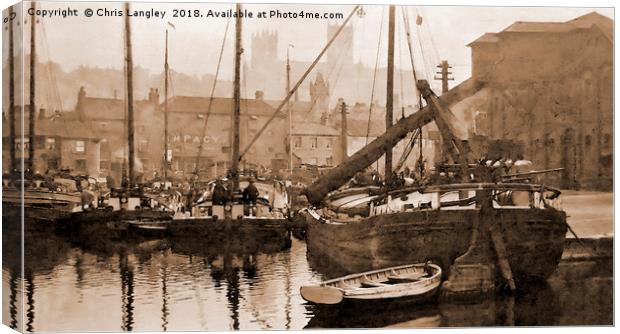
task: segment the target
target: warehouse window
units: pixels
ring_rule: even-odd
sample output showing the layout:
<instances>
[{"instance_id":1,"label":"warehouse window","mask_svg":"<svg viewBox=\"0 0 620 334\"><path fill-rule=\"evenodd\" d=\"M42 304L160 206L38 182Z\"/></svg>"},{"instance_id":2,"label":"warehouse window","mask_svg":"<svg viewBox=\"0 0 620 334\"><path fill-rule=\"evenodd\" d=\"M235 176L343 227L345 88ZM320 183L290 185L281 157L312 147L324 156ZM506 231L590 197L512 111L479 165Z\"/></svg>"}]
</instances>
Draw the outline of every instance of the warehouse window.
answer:
<instances>
[{"instance_id":1,"label":"warehouse window","mask_svg":"<svg viewBox=\"0 0 620 334\"><path fill-rule=\"evenodd\" d=\"M316 149L318 146L318 139L315 137L314 136L311 140L311 148Z\"/></svg>"},{"instance_id":2,"label":"warehouse window","mask_svg":"<svg viewBox=\"0 0 620 334\"><path fill-rule=\"evenodd\" d=\"M105 160L101 160L100 163L100 169L101 171L105 171L109 170L110 166L110 165L109 161Z\"/></svg>"},{"instance_id":3,"label":"warehouse window","mask_svg":"<svg viewBox=\"0 0 620 334\"><path fill-rule=\"evenodd\" d=\"M302 146L302 141L301 137L295 137L294 140L294 147L297 148L301 148Z\"/></svg>"}]
</instances>

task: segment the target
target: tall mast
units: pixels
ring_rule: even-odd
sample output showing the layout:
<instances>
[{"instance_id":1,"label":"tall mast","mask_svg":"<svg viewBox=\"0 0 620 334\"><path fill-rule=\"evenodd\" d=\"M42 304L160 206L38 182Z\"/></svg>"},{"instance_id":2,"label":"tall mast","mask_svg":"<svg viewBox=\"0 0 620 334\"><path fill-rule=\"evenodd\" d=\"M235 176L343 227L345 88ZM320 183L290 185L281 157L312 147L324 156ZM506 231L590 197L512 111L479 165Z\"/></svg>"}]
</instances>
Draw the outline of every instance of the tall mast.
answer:
<instances>
[{"instance_id":1,"label":"tall mast","mask_svg":"<svg viewBox=\"0 0 620 334\"><path fill-rule=\"evenodd\" d=\"M288 118L289 140L288 139L289 151L289 172L292 179L293 172L293 158L292 135L292 113L290 99L287 104ZM286 95L290 94L290 56L289 52L292 45L290 43L287 47L286 75Z\"/></svg>"},{"instance_id":2,"label":"tall mast","mask_svg":"<svg viewBox=\"0 0 620 334\"><path fill-rule=\"evenodd\" d=\"M31 18L30 45L30 69L29 108L29 137L28 160L27 168L33 173L34 161L34 152L35 142L34 137L35 133L35 78L36 56L36 48L35 44L36 40L35 30L36 19L34 15ZM31 7L33 12L35 12L35 2L32 2Z\"/></svg>"},{"instance_id":3,"label":"tall mast","mask_svg":"<svg viewBox=\"0 0 620 334\"><path fill-rule=\"evenodd\" d=\"M168 154L169 149L168 144L168 77L169 73L168 54L168 28L166 28L165 39L165 51L164 70L165 74L164 93L164 156L164 162L163 169L164 185L167 180L168 172L169 155Z\"/></svg>"},{"instance_id":4,"label":"tall mast","mask_svg":"<svg viewBox=\"0 0 620 334\"><path fill-rule=\"evenodd\" d=\"M14 56L14 49L13 16L13 5L9 9L9 26L8 30L9 36L9 85L9 125L10 169L11 172L17 168L16 162L15 131L15 85Z\"/></svg>"},{"instance_id":5,"label":"tall mast","mask_svg":"<svg viewBox=\"0 0 620 334\"><path fill-rule=\"evenodd\" d=\"M125 3L125 32L126 52L127 94L127 119L129 160L128 163L128 187L132 188L134 180L134 134L133 121L134 123L133 114L133 64L132 55L131 32L130 19L127 13L129 13L129 3Z\"/></svg>"},{"instance_id":6,"label":"tall mast","mask_svg":"<svg viewBox=\"0 0 620 334\"><path fill-rule=\"evenodd\" d=\"M386 112L385 116L386 122L386 130L390 128L393 124L393 110L394 66L394 46L395 24L395 6L391 5L389 6L388 53L387 76L386 108ZM385 179L388 184L391 181L392 173L392 147L385 151Z\"/></svg>"},{"instance_id":7,"label":"tall mast","mask_svg":"<svg viewBox=\"0 0 620 334\"><path fill-rule=\"evenodd\" d=\"M242 50L242 17L241 19L242 5L237 2L236 9L237 13L236 22L235 56L234 71L234 90L233 97L234 101L233 120L233 138L232 157L231 174L233 181L234 190L238 190L239 180L239 168L240 148L239 150L240 142L239 136L240 128L240 62Z\"/></svg>"}]
</instances>

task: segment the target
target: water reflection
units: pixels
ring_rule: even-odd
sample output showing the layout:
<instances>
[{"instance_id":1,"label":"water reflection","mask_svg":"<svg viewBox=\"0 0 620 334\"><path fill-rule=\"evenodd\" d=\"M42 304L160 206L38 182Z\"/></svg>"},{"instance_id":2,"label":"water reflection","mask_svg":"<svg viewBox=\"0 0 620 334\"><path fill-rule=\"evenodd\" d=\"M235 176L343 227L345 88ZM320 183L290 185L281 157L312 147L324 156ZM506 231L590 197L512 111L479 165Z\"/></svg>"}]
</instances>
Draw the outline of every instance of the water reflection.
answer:
<instances>
[{"instance_id":1,"label":"water reflection","mask_svg":"<svg viewBox=\"0 0 620 334\"><path fill-rule=\"evenodd\" d=\"M166 331L167 329L168 322L167 318L169 313L167 304L168 300L166 283L167 279L167 267L164 262L161 268L161 280L162 302L162 314L161 318L162 322L162 331Z\"/></svg>"},{"instance_id":2,"label":"water reflection","mask_svg":"<svg viewBox=\"0 0 620 334\"><path fill-rule=\"evenodd\" d=\"M19 310L24 309L24 329L28 331L124 331L268 329L415 327L520 326L608 324L613 323L612 262L563 262L556 273L546 282L533 284L514 294L467 304L436 302L423 305L410 304L406 302L373 304L347 304L337 307L319 307L304 302L299 293L300 286L319 282L325 277L333 276L328 267L312 267L307 260L305 243L294 239L289 249L282 250L276 247L232 247L224 245L205 244L200 240L157 239L126 242L119 241L89 245L48 236L35 242L25 242L25 251L28 256L22 280L19 264L3 261L6 318L12 328L19 328L22 317Z\"/></svg>"},{"instance_id":3,"label":"water reflection","mask_svg":"<svg viewBox=\"0 0 620 334\"><path fill-rule=\"evenodd\" d=\"M132 266L128 262L127 252L123 251L120 255L120 259L119 264L121 280L121 296L123 313L122 314L122 324L121 329L125 331L132 331L134 319L133 320L134 284L134 275Z\"/></svg>"},{"instance_id":4,"label":"water reflection","mask_svg":"<svg viewBox=\"0 0 620 334\"><path fill-rule=\"evenodd\" d=\"M22 309L21 305L21 301L19 298L21 295L19 287L20 279L19 280L20 275L13 268L7 271L9 272L4 272L3 275L5 277L9 276L9 301L8 305L10 318L9 327L17 330L21 330L21 326L19 326L19 319L21 319L21 315L17 312Z\"/></svg>"}]
</instances>

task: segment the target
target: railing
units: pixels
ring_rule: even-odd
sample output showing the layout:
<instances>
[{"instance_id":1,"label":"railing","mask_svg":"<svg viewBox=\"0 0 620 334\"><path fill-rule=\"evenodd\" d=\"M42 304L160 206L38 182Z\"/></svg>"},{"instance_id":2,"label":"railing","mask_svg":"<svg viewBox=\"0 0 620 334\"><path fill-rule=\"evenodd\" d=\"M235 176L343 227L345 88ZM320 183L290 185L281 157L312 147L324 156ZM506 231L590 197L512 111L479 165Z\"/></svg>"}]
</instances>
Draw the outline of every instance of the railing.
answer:
<instances>
[{"instance_id":1,"label":"railing","mask_svg":"<svg viewBox=\"0 0 620 334\"><path fill-rule=\"evenodd\" d=\"M521 208L525 209L536 208L544 209L550 207L562 211L562 204L560 198L561 190L543 185L516 183L466 183L460 184L436 185L424 187L408 187L394 190L387 192L371 202L370 215L375 215L425 209L444 210L473 209L479 201L478 192L483 191L488 191L493 201L493 208Z\"/></svg>"}]
</instances>

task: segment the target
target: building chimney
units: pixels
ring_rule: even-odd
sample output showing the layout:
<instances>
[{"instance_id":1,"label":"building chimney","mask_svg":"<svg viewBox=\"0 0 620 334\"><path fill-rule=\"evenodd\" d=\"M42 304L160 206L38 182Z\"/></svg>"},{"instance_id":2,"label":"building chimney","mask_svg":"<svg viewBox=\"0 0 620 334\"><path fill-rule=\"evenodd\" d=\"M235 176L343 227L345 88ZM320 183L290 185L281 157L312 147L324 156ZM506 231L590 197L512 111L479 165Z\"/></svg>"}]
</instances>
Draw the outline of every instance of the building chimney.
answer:
<instances>
[{"instance_id":1,"label":"building chimney","mask_svg":"<svg viewBox=\"0 0 620 334\"><path fill-rule=\"evenodd\" d=\"M341 162L348 158L348 137L347 114L347 110L348 108L346 104L343 99L339 99L339 103L341 115L341 120L340 124L341 129L340 140L340 154Z\"/></svg>"},{"instance_id":2,"label":"building chimney","mask_svg":"<svg viewBox=\"0 0 620 334\"><path fill-rule=\"evenodd\" d=\"M264 92L262 90L259 90L255 91L255 99L258 101L263 101L264 99Z\"/></svg>"},{"instance_id":3,"label":"building chimney","mask_svg":"<svg viewBox=\"0 0 620 334\"><path fill-rule=\"evenodd\" d=\"M78 117L79 120L82 121L84 120L84 104L86 96L86 91L84 86L81 86L78 93L78 98L76 106L76 110Z\"/></svg>"},{"instance_id":4,"label":"building chimney","mask_svg":"<svg viewBox=\"0 0 620 334\"><path fill-rule=\"evenodd\" d=\"M157 105L159 102L159 94L158 89L152 88L150 88L148 97L148 101L149 103Z\"/></svg>"},{"instance_id":5,"label":"building chimney","mask_svg":"<svg viewBox=\"0 0 620 334\"><path fill-rule=\"evenodd\" d=\"M83 101L83 100L86 96L86 91L84 86L80 86L80 88L78 94L78 103Z\"/></svg>"}]
</instances>

